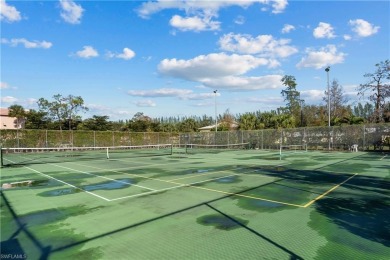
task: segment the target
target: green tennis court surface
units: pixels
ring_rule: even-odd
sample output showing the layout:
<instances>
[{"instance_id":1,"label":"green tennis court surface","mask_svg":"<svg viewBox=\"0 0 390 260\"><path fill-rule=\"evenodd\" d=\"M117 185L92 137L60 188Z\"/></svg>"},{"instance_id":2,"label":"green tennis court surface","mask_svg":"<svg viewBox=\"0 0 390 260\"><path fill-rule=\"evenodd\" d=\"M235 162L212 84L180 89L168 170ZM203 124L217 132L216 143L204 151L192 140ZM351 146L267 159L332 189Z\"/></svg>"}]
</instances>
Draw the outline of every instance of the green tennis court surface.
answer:
<instances>
[{"instance_id":1,"label":"green tennis court surface","mask_svg":"<svg viewBox=\"0 0 390 260\"><path fill-rule=\"evenodd\" d=\"M387 259L390 254L390 157L389 153L315 152L290 152L279 155L279 151L248 150L187 154L174 148L173 154L149 157L114 156L98 158L78 157L41 161L38 156L32 161L22 160L1 169L1 254L27 257L31 259L373 259Z\"/></svg>"}]
</instances>

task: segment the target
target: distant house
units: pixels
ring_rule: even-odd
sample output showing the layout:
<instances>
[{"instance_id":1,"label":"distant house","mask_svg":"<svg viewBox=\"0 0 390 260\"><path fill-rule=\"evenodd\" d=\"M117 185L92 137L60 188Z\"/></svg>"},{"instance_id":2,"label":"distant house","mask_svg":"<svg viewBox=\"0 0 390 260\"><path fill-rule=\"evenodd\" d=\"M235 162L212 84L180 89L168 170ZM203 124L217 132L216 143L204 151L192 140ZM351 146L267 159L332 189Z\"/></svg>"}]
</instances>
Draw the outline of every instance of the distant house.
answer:
<instances>
[{"instance_id":1,"label":"distant house","mask_svg":"<svg viewBox=\"0 0 390 260\"><path fill-rule=\"evenodd\" d=\"M199 128L197 129L201 132L206 132L215 131L215 124L211 125ZM239 126L239 124L235 122L234 122L230 123L229 131L230 130L237 130ZM221 122L217 124L217 128L218 127L222 124L226 124L223 122Z\"/></svg>"},{"instance_id":2,"label":"distant house","mask_svg":"<svg viewBox=\"0 0 390 260\"><path fill-rule=\"evenodd\" d=\"M20 129L24 128L25 122L25 120L23 119L19 120L19 123L16 117L10 117L9 114L9 109L5 108L0 108L0 129Z\"/></svg>"}]
</instances>

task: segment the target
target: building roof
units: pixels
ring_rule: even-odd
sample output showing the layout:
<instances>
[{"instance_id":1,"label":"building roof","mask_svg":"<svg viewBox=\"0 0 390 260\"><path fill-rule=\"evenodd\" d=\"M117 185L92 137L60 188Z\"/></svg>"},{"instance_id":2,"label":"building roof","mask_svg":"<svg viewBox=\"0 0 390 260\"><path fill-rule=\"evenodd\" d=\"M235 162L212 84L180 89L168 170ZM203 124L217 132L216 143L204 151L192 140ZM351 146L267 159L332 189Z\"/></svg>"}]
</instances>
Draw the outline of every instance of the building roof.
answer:
<instances>
[{"instance_id":1,"label":"building roof","mask_svg":"<svg viewBox=\"0 0 390 260\"><path fill-rule=\"evenodd\" d=\"M0 108L0 115L3 116L8 116L9 114L9 109L7 108Z\"/></svg>"}]
</instances>

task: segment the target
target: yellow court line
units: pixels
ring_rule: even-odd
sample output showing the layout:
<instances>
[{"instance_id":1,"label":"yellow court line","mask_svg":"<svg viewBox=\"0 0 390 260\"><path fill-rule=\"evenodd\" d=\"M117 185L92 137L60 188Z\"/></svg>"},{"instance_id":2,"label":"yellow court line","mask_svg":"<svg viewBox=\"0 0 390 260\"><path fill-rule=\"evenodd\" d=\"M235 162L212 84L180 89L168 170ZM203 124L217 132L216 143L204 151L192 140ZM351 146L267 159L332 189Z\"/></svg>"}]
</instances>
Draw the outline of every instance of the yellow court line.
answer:
<instances>
[{"instance_id":1,"label":"yellow court line","mask_svg":"<svg viewBox=\"0 0 390 260\"><path fill-rule=\"evenodd\" d=\"M255 174L248 175L247 173L253 172L257 170L253 170L247 171L240 173L231 173L228 171L232 171L232 169L224 170L209 172L208 173L192 174L189 176L182 177L169 180L170 181L174 181L186 179L198 177L203 176L220 173L226 172L227 173L238 176L244 176L244 175L261 177L268 178L276 178L274 177L268 176L257 174L259 175L253 175ZM251 167L250 165L249 167L245 167L233 169L234 170L247 169Z\"/></svg>"},{"instance_id":2,"label":"yellow court line","mask_svg":"<svg viewBox=\"0 0 390 260\"><path fill-rule=\"evenodd\" d=\"M339 184L333 187L324 193L320 195L303 206L304 208L305 206L305 208L309 206L315 202L328 194L342 185L357 175L359 174L357 173L353 174L355 175L350 176L350 177Z\"/></svg>"},{"instance_id":3,"label":"yellow court line","mask_svg":"<svg viewBox=\"0 0 390 260\"><path fill-rule=\"evenodd\" d=\"M242 197L259 200L271 202L279 204L287 205L297 207L305 207L305 206L289 203L283 202L267 199L262 198L258 197L251 196L239 194L237 193L228 192L217 190L207 188L203 187L189 185L189 187L191 187L206 190L214 192L216 192L230 195Z\"/></svg>"}]
</instances>

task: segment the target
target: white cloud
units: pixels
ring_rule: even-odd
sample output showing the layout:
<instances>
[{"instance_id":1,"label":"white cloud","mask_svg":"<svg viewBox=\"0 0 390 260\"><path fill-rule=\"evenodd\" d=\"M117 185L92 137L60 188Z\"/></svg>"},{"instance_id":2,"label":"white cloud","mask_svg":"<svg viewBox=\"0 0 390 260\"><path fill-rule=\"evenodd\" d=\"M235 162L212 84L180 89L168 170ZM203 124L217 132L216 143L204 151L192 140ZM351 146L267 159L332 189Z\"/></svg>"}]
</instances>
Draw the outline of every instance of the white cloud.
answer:
<instances>
[{"instance_id":1,"label":"white cloud","mask_svg":"<svg viewBox=\"0 0 390 260\"><path fill-rule=\"evenodd\" d=\"M112 58L117 58L127 60L133 59L131 58L135 57L135 52L132 50L128 48L124 48L122 53L118 54L113 53L109 52L107 53L107 57Z\"/></svg>"},{"instance_id":2,"label":"white cloud","mask_svg":"<svg viewBox=\"0 0 390 260\"><path fill-rule=\"evenodd\" d=\"M95 57L99 56L98 52L91 46L84 46L82 50L76 52L76 55L81 58L86 58L86 59Z\"/></svg>"},{"instance_id":3,"label":"white cloud","mask_svg":"<svg viewBox=\"0 0 390 260\"><path fill-rule=\"evenodd\" d=\"M208 55L201 55L189 60L165 59L161 61L158 67L159 72L164 75L196 82L200 83L209 88L225 89L234 91L239 90L251 90L277 88L281 86L281 75L271 75L256 77L247 77L242 75L260 66L273 65L274 61L263 58L255 57L251 55L238 55L236 54L228 55L224 53L213 53Z\"/></svg>"},{"instance_id":4,"label":"white cloud","mask_svg":"<svg viewBox=\"0 0 390 260\"><path fill-rule=\"evenodd\" d=\"M301 96L306 102L307 103L317 102L321 102L324 95L324 91L326 90L305 90L301 91Z\"/></svg>"},{"instance_id":5,"label":"white cloud","mask_svg":"<svg viewBox=\"0 0 390 260\"><path fill-rule=\"evenodd\" d=\"M132 90L128 91L128 94L132 96L147 97L151 98L162 97L175 97L184 100L201 100L210 99L214 98L215 94L213 92L205 93L195 93L191 90L184 89L166 88L160 88L162 89L146 90ZM215 95L220 96L220 92ZM204 85L203 88L205 88Z\"/></svg>"},{"instance_id":6,"label":"white cloud","mask_svg":"<svg viewBox=\"0 0 390 260\"><path fill-rule=\"evenodd\" d=\"M352 32L353 31L360 37L368 37L375 34L379 31L380 27L379 26L375 26L366 21L362 19L358 19L354 20L350 20L349 23L349 24L352 28Z\"/></svg>"},{"instance_id":7,"label":"white cloud","mask_svg":"<svg viewBox=\"0 0 390 260\"><path fill-rule=\"evenodd\" d=\"M202 82L203 79L208 78L215 78L233 75L240 75L260 66L269 65L270 61L264 58L260 58L249 55L238 55L236 54L228 55L224 53L214 53L206 55L201 55L189 60L166 59L162 60L158 66L159 72L164 75L180 78L192 81Z\"/></svg>"},{"instance_id":8,"label":"white cloud","mask_svg":"<svg viewBox=\"0 0 390 260\"><path fill-rule=\"evenodd\" d=\"M14 97L10 96L4 96L6 97L1 97L1 102L4 103L13 103L18 101L18 99Z\"/></svg>"},{"instance_id":9,"label":"white cloud","mask_svg":"<svg viewBox=\"0 0 390 260\"><path fill-rule=\"evenodd\" d=\"M211 93L196 93L190 94L183 96L179 97L182 99L189 100L203 100L212 99L216 96L220 96L221 94L217 92L218 93L209 92Z\"/></svg>"},{"instance_id":10,"label":"white cloud","mask_svg":"<svg viewBox=\"0 0 390 260\"><path fill-rule=\"evenodd\" d=\"M300 62L297 65L298 68L314 68L318 69L323 68L329 65L335 64L342 63L346 54L338 51L335 45L327 45L326 47L322 47L318 51L308 48L306 51L306 56L302 58Z\"/></svg>"},{"instance_id":11,"label":"white cloud","mask_svg":"<svg viewBox=\"0 0 390 260\"><path fill-rule=\"evenodd\" d=\"M0 20L4 20L8 22L14 22L19 21L22 19L19 11L13 6L8 5L5 1L6 0L0 0Z\"/></svg>"},{"instance_id":12,"label":"white cloud","mask_svg":"<svg viewBox=\"0 0 390 260\"><path fill-rule=\"evenodd\" d=\"M170 25L182 31L208 31L219 30L220 26L220 22L211 20L211 17L200 17L196 16L190 17L182 17L178 15L174 15L171 19L170 21Z\"/></svg>"},{"instance_id":13,"label":"white cloud","mask_svg":"<svg viewBox=\"0 0 390 260\"><path fill-rule=\"evenodd\" d=\"M208 13L212 12L217 13L219 9L231 6L239 6L245 8L257 3L273 7L273 13L280 13L284 11L288 4L287 0L254 0L250 1L234 0L205 1L181 0L171 0L173 1L157 0L159 1L147 2L143 3L137 11L138 15L143 18L147 18L156 13L166 9L176 9L183 10L187 13Z\"/></svg>"},{"instance_id":14,"label":"white cloud","mask_svg":"<svg viewBox=\"0 0 390 260\"><path fill-rule=\"evenodd\" d=\"M160 88L162 89L148 90L140 90L142 91L136 90L132 90L128 91L128 94L132 96L149 97L180 97L194 93L190 90L183 89L165 88Z\"/></svg>"},{"instance_id":15,"label":"white cloud","mask_svg":"<svg viewBox=\"0 0 390 260\"><path fill-rule=\"evenodd\" d=\"M240 15L236 17L234 21L234 23L238 24L239 25L243 25L245 22L245 17L244 17Z\"/></svg>"},{"instance_id":16,"label":"white cloud","mask_svg":"<svg viewBox=\"0 0 390 260\"><path fill-rule=\"evenodd\" d=\"M61 16L64 20L65 21L72 24L79 24L84 11L84 9L80 6L82 5L78 5L71 0L60 0L60 4L62 9Z\"/></svg>"},{"instance_id":17,"label":"white cloud","mask_svg":"<svg viewBox=\"0 0 390 260\"><path fill-rule=\"evenodd\" d=\"M156 13L166 9L177 9L185 12L186 17L175 15L170 19L170 24L176 28L183 31L191 31L219 30L220 26L220 22L211 19L218 17L218 13L221 8L232 6L238 6L245 8L257 3L273 7L272 8L272 13L279 13L283 12L287 5L287 0L253 0L249 1L233 0L205 1L181 0L173 0L171 1L160 0L156 1L151 1L143 3L140 8L136 10L139 16L143 18L147 18Z\"/></svg>"},{"instance_id":18,"label":"white cloud","mask_svg":"<svg viewBox=\"0 0 390 260\"><path fill-rule=\"evenodd\" d=\"M335 38L334 29L330 24L322 22L320 22L317 28L315 28L313 32L313 36L316 38L329 38L327 39Z\"/></svg>"},{"instance_id":19,"label":"white cloud","mask_svg":"<svg viewBox=\"0 0 390 260\"><path fill-rule=\"evenodd\" d=\"M137 101L135 102L136 106L141 107L154 107L156 106L156 102L155 104L152 100L139 100L141 101Z\"/></svg>"},{"instance_id":20,"label":"white cloud","mask_svg":"<svg viewBox=\"0 0 390 260\"><path fill-rule=\"evenodd\" d=\"M281 32L284 34L289 33L294 30L296 29L295 26L289 24L285 24L284 27L283 27Z\"/></svg>"},{"instance_id":21,"label":"white cloud","mask_svg":"<svg viewBox=\"0 0 390 260\"><path fill-rule=\"evenodd\" d=\"M352 39L351 35L350 35L344 34L346 35L343 35L344 40L347 40L348 41Z\"/></svg>"},{"instance_id":22,"label":"white cloud","mask_svg":"<svg viewBox=\"0 0 390 260\"><path fill-rule=\"evenodd\" d=\"M7 44L13 47L15 47L19 45L20 44L24 45L25 48L40 48L47 49L52 47L52 43L47 41L30 41L23 38L16 39L12 39L8 40L9 39L2 38L1 41L2 44Z\"/></svg>"},{"instance_id":23,"label":"white cloud","mask_svg":"<svg viewBox=\"0 0 390 260\"><path fill-rule=\"evenodd\" d=\"M233 91L241 91L245 90L248 91L266 89L274 89L282 87L282 83L281 82L282 76L278 75L265 75L267 76L251 77L247 77L243 76L239 77L235 76L229 76L217 78L209 78L202 81L203 84L211 88L227 89Z\"/></svg>"},{"instance_id":24,"label":"white cloud","mask_svg":"<svg viewBox=\"0 0 390 260\"><path fill-rule=\"evenodd\" d=\"M134 113L122 108L108 107L103 105L97 104L87 104L88 109L89 107L89 111L88 113L90 116L95 115L110 116L108 117L112 120L116 120L123 119L125 115L131 117Z\"/></svg>"},{"instance_id":25,"label":"white cloud","mask_svg":"<svg viewBox=\"0 0 390 260\"><path fill-rule=\"evenodd\" d=\"M299 51L294 47L289 45L290 41L289 39L279 39L281 40L274 39L272 35L260 35L254 38L250 35L242 34L236 34L230 33L222 36L219 40L219 44L221 49L227 51L236 52L246 54L259 54L266 57L277 57L284 58L290 56Z\"/></svg>"}]
</instances>

